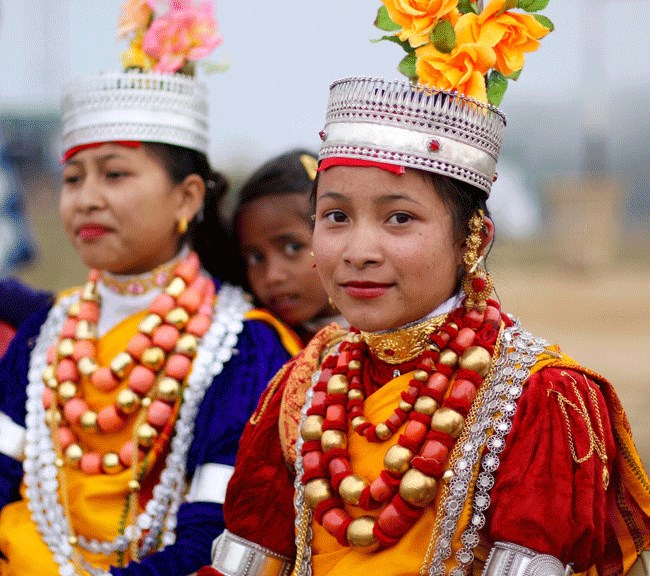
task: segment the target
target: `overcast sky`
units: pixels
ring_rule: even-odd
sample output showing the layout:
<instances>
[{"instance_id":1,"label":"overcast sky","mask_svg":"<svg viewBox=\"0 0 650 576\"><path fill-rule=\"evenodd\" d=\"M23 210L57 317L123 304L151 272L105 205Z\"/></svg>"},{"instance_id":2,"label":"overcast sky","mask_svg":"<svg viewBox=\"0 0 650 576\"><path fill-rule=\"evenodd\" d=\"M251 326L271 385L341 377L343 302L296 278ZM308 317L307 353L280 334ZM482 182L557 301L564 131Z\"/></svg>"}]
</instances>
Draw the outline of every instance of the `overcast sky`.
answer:
<instances>
[{"instance_id":1,"label":"overcast sky","mask_svg":"<svg viewBox=\"0 0 650 576\"><path fill-rule=\"evenodd\" d=\"M329 83L334 79L349 75L397 77L396 66L403 54L397 46L388 43L372 44L369 40L381 35L372 25L379 2L374 0L276 0L272 2L238 0L221 0L217 3L217 16L224 41L210 59L229 64L229 71L204 78L211 93L212 160L216 166L237 162L239 158L258 162L293 145L318 146L317 134L323 123ZM650 88L650 0L552 0L544 13L555 22L557 30L543 40L541 50L526 57L526 65L519 81L511 84L501 106L507 114L509 103L550 99L575 100L577 113L585 115L587 96L601 108L612 88L636 90ZM116 42L116 25L122 0L0 0L0 107L6 109L29 106L56 110L63 81L76 76L119 68L119 55L125 44Z\"/></svg>"}]
</instances>

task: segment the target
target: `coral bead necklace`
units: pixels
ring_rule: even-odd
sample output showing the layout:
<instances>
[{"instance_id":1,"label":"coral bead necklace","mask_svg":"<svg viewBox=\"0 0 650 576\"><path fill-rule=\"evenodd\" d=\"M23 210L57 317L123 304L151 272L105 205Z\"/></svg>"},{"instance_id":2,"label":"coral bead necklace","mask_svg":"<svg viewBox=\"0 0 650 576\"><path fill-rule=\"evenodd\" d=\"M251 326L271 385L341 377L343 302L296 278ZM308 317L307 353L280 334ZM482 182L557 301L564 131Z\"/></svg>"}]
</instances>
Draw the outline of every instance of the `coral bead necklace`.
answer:
<instances>
[{"instance_id":1,"label":"coral bead necklace","mask_svg":"<svg viewBox=\"0 0 650 576\"><path fill-rule=\"evenodd\" d=\"M43 396L47 419L54 432L65 462L80 469L87 474L116 473L140 460L145 450L151 448L163 427L169 422L189 371L200 339L209 328L212 318L215 289L211 279L201 274L198 256L193 251L176 266L171 279L162 292L153 301L126 349L115 356L108 366L100 367L97 361L97 324L100 314L100 299L96 288L101 274L95 270L91 271L87 282L81 292L79 302L70 306L58 342L49 348L47 355L48 365L42 376L46 386ZM130 424L137 426L132 439L116 450L100 454L83 448L74 431L75 427L99 433L115 433ZM128 385L117 394L116 401L95 412L79 393L83 384L88 384L107 394L125 380Z\"/></svg>"},{"instance_id":2,"label":"coral bead necklace","mask_svg":"<svg viewBox=\"0 0 650 576\"><path fill-rule=\"evenodd\" d=\"M369 355L377 356L376 345L353 329L338 347L338 354L328 356L323 362L319 379L314 387L312 403L301 426L304 501L313 510L315 520L342 545L368 551L393 545L413 526L436 496L439 483L445 480L447 460L464 427L466 417L481 385L490 368L501 320L499 304L489 299L484 310L460 307L424 332L418 343L417 363L397 406L386 421L373 424L364 415L365 390L371 389L363 380L365 362ZM382 473L370 481L354 473L347 448L349 428L368 442L382 443L399 433L398 441L386 450ZM353 519L345 509L346 505L368 510L379 509L377 516L365 515ZM391 337L399 339L399 331Z\"/></svg>"}]
</instances>

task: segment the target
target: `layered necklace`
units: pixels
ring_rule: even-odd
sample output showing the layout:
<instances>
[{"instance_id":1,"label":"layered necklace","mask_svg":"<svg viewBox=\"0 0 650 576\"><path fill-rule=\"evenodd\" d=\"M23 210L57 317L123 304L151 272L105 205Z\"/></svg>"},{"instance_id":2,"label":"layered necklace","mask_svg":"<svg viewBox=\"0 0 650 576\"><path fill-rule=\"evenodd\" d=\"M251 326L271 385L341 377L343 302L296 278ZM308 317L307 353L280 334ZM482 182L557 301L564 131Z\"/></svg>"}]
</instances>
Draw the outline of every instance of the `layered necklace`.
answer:
<instances>
[{"instance_id":1,"label":"layered necklace","mask_svg":"<svg viewBox=\"0 0 650 576\"><path fill-rule=\"evenodd\" d=\"M314 519L342 545L368 551L396 544L423 514L426 507L435 499L440 481L446 480L448 458L464 428L466 417L484 379L489 373L502 318L498 303L489 299L484 310L461 307L442 317L437 317L385 337L364 334L353 329L332 354L324 360L300 432L302 440L300 482L305 503L313 512ZM371 423L364 414L365 391L373 389L372 383L364 382L364 365L369 353L395 365L413 360L416 364L411 378L392 414L383 422ZM385 452L383 469L377 478L368 479L354 473L347 446L349 428L369 442L380 443L399 433L398 441ZM358 507L367 511L379 508L378 516L363 515L353 519L345 506Z\"/></svg>"},{"instance_id":2,"label":"layered necklace","mask_svg":"<svg viewBox=\"0 0 650 576\"><path fill-rule=\"evenodd\" d=\"M212 280L201 273L198 257L191 253L177 265L162 293L155 298L126 350L117 355L106 368L98 366L96 352L100 300L97 292L98 272L92 270L82 292L63 299L50 312L31 356L28 388L25 481L33 518L63 575L72 575L80 571L101 575L105 572L89 565L74 547L79 546L94 553L121 554L130 547L133 560L173 541L176 513L185 489L185 464L199 406L206 391L232 354L243 325L243 314L250 306L239 289L222 286L214 315L215 292ZM129 467L132 471L129 486L128 508L122 532L112 541L89 540L74 532L67 502L65 467L74 467L89 475L113 474ZM167 431L174 433L164 470L144 511L138 514L138 497L141 480L147 471L145 454L168 437ZM74 430L79 428L99 434L117 431L132 426L133 438L122 446L101 454L85 449ZM95 413L81 396L82 385L91 385L107 393L126 379L127 384L114 403ZM62 500L57 499L60 486Z\"/></svg>"}]
</instances>

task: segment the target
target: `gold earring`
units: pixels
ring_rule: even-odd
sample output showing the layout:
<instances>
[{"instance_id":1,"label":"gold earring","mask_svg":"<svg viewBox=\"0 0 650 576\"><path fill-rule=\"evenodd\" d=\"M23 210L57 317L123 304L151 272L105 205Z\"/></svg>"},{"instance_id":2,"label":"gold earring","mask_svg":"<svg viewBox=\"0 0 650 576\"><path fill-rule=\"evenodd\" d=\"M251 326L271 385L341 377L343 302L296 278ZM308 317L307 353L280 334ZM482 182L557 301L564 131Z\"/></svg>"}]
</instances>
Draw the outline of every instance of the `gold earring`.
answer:
<instances>
[{"instance_id":1,"label":"gold earring","mask_svg":"<svg viewBox=\"0 0 650 576\"><path fill-rule=\"evenodd\" d=\"M463 256L463 261L465 269L465 275L462 286L466 297L465 302L465 306L468 310L474 308L480 311L485 310L486 304L486 300L492 292L493 286L493 282L486 268L479 268L483 259L483 255L478 253L481 243L481 232L486 230L483 218L483 211L480 210L470 218L468 223L470 231L465 242L467 248Z\"/></svg>"},{"instance_id":2,"label":"gold earring","mask_svg":"<svg viewBox=\"0 0 650 576\"><path fill-rule=\"evenodd\" d=\"M338 309L335 303L331 297L328 297L328 303L330 307L333 311L337 311Z\"/></svg>"},{"instance_id":3,"label":"gold earring","mask_svg":"<svg viewBox=\"0 0 650 576\"><path fill-rule=\"evenodd\" d=\"M184 235L187 232L188 228L188 222L187 218L183 217L178 221L177 227L177 231L180 235Z\"/></svg>"},{"instance_id":4,"label":"gold earring","mask_svg":"<svg viewBox=\"0 0 650 576\"><path fill-rule=\"evenodd\" d=\"M309 251L311 252L309 253L311 257L314 257L315 255L313 251Z\"/></svg>"}]
</instances>

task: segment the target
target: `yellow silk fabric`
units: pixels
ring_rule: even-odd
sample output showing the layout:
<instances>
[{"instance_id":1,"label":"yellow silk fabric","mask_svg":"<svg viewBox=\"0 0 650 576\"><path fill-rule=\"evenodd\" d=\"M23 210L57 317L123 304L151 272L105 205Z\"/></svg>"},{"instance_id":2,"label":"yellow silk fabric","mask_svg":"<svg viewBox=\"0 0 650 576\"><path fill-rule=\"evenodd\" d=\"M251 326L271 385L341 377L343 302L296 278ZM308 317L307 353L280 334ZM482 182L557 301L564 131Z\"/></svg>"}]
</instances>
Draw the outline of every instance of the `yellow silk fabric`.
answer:
<instances>
[{"instance_id":1,"label":"yellow silk fabric","mask_svg":"<svg viewBox=\"0 0 650 576\"><path fill-rule=\"evenodd\" d=\"M282 344L287 351L291 356L295 356L302 348L302 344L297 335L284 324L264 309L255 308L248 311L245 315L246 319L262 321L274 328L280 338Z\"/></svg>"},{"instance_id":2,"label":"yellow silk fabric","mask_svg":"<svg viewBox=\"0 0 650 576\"><path fill-rule=\"evenodd\" d=\"M112 540L119 534L121 521L127 508L128 484L132 473L128 469L114 475L103 474L88 476L81 471L65 466L65 479L72 523L76 532L89 539ZM28 574L58 574L58 569L49 550L37 530L27 506L27 500L23 499L6 506L0 514L0 549L8 560L0 560L0 576L24 576ZM124 350L130 338L136 333L138 325L148 311L144 311L126 319L113 328L98 341L98 360L100 365L107 365L117 353ZM133 436L131 426L112 434L86 432L75 426L75 433L82 444L101 453L118 449ZM118 392L126 386L126 381L109 393L102 393L89 384L82 386L82 394L91 409L98 410L114 402ZM84 552L84 557L94 565L106 569L117 561L117 557L99 556ZM24 499L24 484L20 489Z\"/></svg>"}]
</instances>

